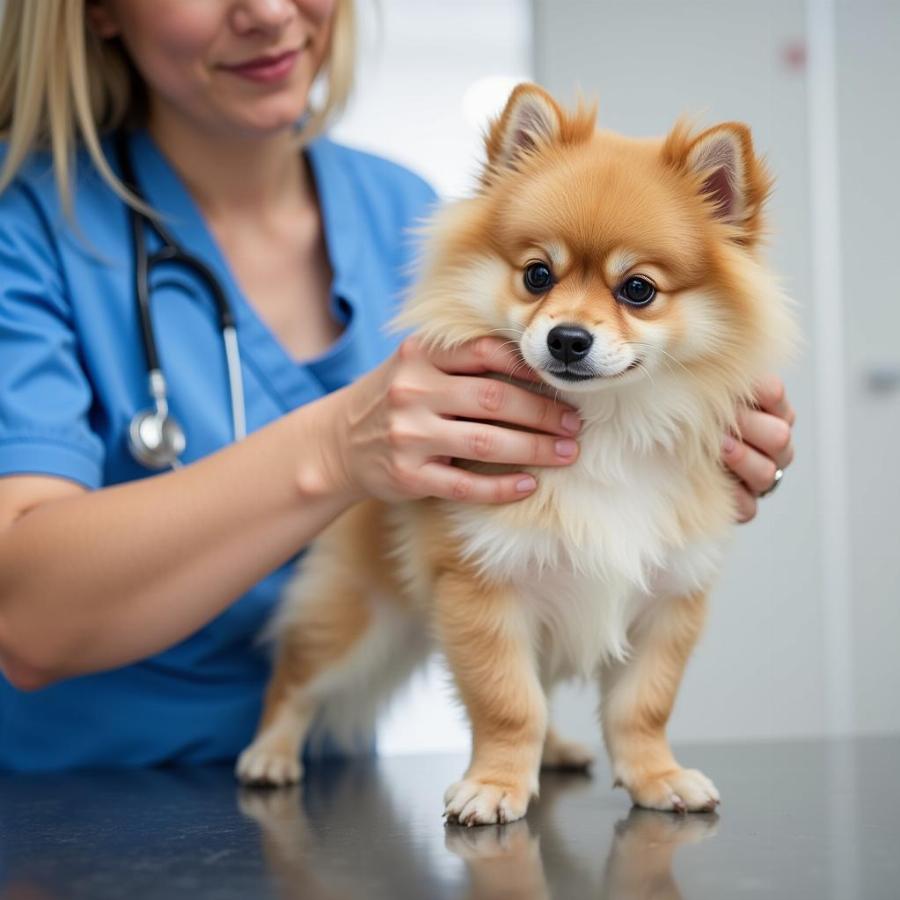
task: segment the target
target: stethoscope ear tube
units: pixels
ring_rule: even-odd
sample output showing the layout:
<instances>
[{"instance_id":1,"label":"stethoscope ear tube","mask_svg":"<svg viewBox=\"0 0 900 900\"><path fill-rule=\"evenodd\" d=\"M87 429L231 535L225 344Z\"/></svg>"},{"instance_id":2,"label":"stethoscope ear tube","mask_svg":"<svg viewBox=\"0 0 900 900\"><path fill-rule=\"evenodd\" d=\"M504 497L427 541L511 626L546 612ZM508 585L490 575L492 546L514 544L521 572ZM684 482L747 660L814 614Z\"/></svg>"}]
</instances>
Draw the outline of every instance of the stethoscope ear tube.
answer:
<instances>
[{"instance_id":1,"label":"stethoscope ear tube","mask_svg":"<svg viewBox=\"0 0 900 900\"><path fill-rule=\"evenodd\" d=\"M232 324L223 327L222 331L226 355L232 411L232 417L235 441L241 441L246 435L245 406L241 373L241 362L236 327Z\"/></svg>"},{"instance_id":2,"label":"stethoscope ear tube","mask_svg":"<svg viewBox=\"0 0 900 900\"><path fill-rule=\"evenodd\" d=\"M185 432L169 411L166 381L161 369L150 309L150 271L154 264L168 262L188 268L205 284L215 304L224 345L228 376L233 434L236 441L246 437L246 416L240 355L236 328L232 310L218 281L211 270L200 260L184 252L160 224L134 208L129 207L134 263L134 293L148 373L148 388L154 404L152 409L136 413L128 427L128 445L133 458L142 465L154 469L177 468L186 446ZM116 145L123 182L135 197L145 202L136 182L125 133L120 130L116 136ZM144 237L144 222L156 231L161 241L161 248L148 258Z\"/></svg>"}]
</instances>

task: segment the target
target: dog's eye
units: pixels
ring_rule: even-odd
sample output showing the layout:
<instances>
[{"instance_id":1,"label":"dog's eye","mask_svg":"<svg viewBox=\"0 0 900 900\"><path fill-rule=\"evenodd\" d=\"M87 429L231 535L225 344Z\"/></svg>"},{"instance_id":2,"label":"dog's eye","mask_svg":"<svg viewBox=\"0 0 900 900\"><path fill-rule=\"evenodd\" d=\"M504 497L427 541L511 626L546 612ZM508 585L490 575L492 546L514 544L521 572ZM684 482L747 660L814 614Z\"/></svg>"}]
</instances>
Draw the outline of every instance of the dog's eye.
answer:
<instances>
[{"instance_id":1,"label":"dog's eye","mask_svg":"<svg viewBox=\"0 0 900 900\"><path fill-rule=\"evenodd\" d=\"M632 306L641 307L648 305L654 298L656 294L656 289L654 285L646 279L641 277L631 277L625 281L618 291L618 298Z\"/></svg>"},{"instance_id":2,"label":"dog's eye","mask_svg":"<svg viewBox=\"0 0 900 900\"><path fill-rule=\"evenodd\" d=\"M536 262L528 265L524 271L524 284L527 290L533 294L543 294L550 290L554 283L552 273L548 266L541 262Z\"/></svg>"}]
</instances>

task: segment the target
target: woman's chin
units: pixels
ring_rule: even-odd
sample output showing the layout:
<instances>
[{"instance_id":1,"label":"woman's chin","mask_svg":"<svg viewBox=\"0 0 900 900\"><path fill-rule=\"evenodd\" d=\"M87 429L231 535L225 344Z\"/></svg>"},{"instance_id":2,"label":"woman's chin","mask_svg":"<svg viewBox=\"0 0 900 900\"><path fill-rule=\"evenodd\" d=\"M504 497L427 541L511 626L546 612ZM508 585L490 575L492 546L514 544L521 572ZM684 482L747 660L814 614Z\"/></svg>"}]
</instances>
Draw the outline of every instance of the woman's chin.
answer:
<instances>
[{"instance_id":1,"label":"woman's chin","mask_svg":"<svg viewBox=\"0 0 900 900\"><path fill-rule=\"evenodd\" d=\"M227 129L243 136L264 138L295 130L306 109L306 103L299 104L295 101L290 103L282 102L278 103L261 101L251 107L243 106L230 110L227 117L230 127Z\"/></svg>"}]
</instances>

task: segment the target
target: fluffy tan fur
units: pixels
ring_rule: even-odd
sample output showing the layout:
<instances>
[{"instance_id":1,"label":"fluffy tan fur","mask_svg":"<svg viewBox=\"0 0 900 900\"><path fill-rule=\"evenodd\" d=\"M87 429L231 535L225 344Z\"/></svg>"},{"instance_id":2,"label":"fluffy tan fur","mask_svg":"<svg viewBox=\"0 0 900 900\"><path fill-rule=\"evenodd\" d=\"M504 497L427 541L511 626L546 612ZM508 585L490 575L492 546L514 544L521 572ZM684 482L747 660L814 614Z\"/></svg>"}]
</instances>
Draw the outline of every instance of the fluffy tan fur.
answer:
<instances>
[{"instance_id":1,"label":"fluffy tan fur","mask_svg":"<svg viewBox=\"0 0 900 900\"><path fill-rule=\"evenodd\" d=\"M315 716L333 733L371 726L381 700L428 654L430 636L444 652L473 726L472 755L468 771L446 793L446 815L470 825L521 818L537 788L540 763L584 767L591 761L589 751L560 739L548 724L547 694L559 680L578 675L599 678L603 732L615 775L638 805L683 811L713 809L720 797L708 777L677 765L664 733L685 664L701 630L706 602L734 516L731 482L719 463L719 443L757 379L782 357L793 336L787 302L759 255L763 204L772 184L743 125L728 122L695 136L682 122L663 140L635 140L595 129L593 110L567 115L546 92L529 84L518 87L487 137L487 164L476 196L445 208L432 222L420 280L399 321L436 345L452 346L489 333L507 335L550 389L580 408L584 424L578 461L568 468L535 470L539 489L522 503L480 508L436 500L399 504L365 503L336 522L314 545L278 616L278 660L257 737L238 762L238 776L249 783L282 783L299 779L298 749ZM579 324L593 335L590 377L573 382L547 352L549 331L557 324ZM651 281L657 294L647 307L623 303L622 284L636 275ZM523 270L536 260L553 269L553 288L536 297L523 283Z\"/></svg>"}]
</instances>

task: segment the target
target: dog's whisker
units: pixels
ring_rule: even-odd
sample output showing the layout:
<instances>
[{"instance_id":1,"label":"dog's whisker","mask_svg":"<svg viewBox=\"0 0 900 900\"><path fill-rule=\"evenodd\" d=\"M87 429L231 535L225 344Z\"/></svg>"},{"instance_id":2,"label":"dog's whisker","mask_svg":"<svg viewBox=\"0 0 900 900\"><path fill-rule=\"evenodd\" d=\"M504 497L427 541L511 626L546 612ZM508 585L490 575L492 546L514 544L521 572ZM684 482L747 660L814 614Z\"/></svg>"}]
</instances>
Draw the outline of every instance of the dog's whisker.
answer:
<instances>
[{"instance_id":1,"label":"dog's whisker","mask_svg":"<svg viewBox=\"0 0 900 900\"><path fill-rule=\"evenodd\" d=\"M521 343L521 338L525 330L519 331L511 327L489 329L485 333L485 337L497 334L504 336L513 335L497 347L498 352L509 346L512 346L521 353L520 349ZM520 366L528 366L521 358L517 363L516 367L510 377L514 377Z\"/></svg>"},{"instance_id":2,"label":"dog's whisker","mask_svg":"<svg viewBox=\"0 0 900 900\"><path fill-rule=\"evenodd\" d=\"M635 341L629 341L633 346L647 348L662 354L673 364L679 367L689 374L690 370L682 362L678 360L670 353L654 345L645 342Z\"/></svg>"},{"instance_id":3,"label":"dog's whisker","mask_svg":"<svg viewBox=\"0 0 900 900\"><path fill-rule=\"evenodd\" d=\"M518 372L527 367L523 364L519 362L510 374L509 377L513 379L517 379Z\"/></svg>"},{"instance_id":4,"label":"dog's whisker","mask_svg":"<svg viewBox=\"0 0 900 900\"><path fill-rule=\"evenodd\" d=\"M652 374L647 366L640 362L639 362L636 367L647 375L651 381L651 384L655 384Z\"/></svg>"}]
</instances>

